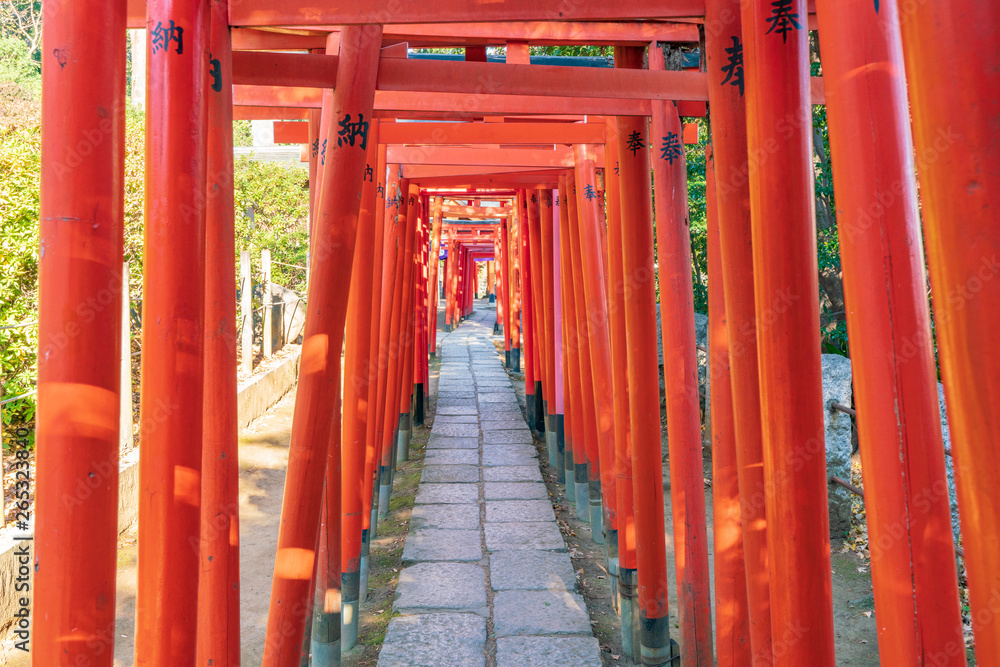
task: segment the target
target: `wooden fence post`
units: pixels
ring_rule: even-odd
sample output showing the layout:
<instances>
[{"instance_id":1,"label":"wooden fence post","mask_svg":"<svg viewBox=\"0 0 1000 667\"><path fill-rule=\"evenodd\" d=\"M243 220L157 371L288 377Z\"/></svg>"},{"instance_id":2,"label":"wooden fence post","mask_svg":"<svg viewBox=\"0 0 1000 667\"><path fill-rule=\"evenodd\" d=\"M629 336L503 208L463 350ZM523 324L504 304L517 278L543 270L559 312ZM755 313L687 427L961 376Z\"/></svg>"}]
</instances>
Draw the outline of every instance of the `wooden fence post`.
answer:
<instances>
[{"instance_id":1,"label":"wooden fence post","mask_svg":"<svg viewBox=\"0 0 1000 667\"><path fill-rule=\"evenodd\" d=\"M120 412L120 431L119 435L120 451L130 450L134 445L132 413L131 368L130 322L130 313L129 262L125 261L123 265L122 284L121 364Z\"/></svg>"},{"instance_id":2,"label":"wooden fence post","mask_svg":"<svg viewBox=\"0 0 1000 667\"><path fill-rule=\"evenodd\" d=\"M242 353L241 370L248 375L252 372L253 364L252 339L253 332L252 305L252 289L250 252L244 249L240 254L240 273L241 289L240 308L242 321L241 355Z\"/></svg>"},{"instance_id":3,"label":"wooden fence post","mask_svg":"<svg viewBox=\"0 0 1000 667\"><path fill-rule=\"evenodd\" d=\"M273 300L271 296L271 258L269 249L263 249L261 252L261 264L263 288L263 307L262 350L264 359L271 358L273 351L272 330Z\"/></svg>"}]
</instances>

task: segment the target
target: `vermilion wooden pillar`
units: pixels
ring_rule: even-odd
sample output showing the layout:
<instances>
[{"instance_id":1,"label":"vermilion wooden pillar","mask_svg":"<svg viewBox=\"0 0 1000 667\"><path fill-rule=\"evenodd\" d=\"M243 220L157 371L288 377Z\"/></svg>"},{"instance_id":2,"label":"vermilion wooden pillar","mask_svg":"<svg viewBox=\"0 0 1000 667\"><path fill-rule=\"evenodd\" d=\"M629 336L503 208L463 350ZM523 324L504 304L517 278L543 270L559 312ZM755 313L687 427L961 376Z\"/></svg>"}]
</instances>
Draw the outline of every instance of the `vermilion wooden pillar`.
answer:
<instances>
[{"instance_id":1,"label":"vermilion wooden pillar","mask_svg":"<svg viewBox=\"0 0 1000 667\"><path fill-rule=\"evenodd\" d=\"M503 264L502 260L501 241L502 236L501 231L501 225L495 225L493 242L494 244L494 258L495 294L497 310L493 331L494 335L501 334L504 322L504 286L502 268Z\"/></svg>"},{"instance_id":2,"label":"vermilion wooden pillar","mask_svg":"<svg viewBox=\"0 0 1000 667\"><path fill-rule=\"evenodd\" d=\"M455 313L454 293L456 285L457 247L453 238L450 234L446 247L447 253L445 261L445 278L444 291L446 318L445 331L450 331L457 325Z\"/></svg>"},{"instance_id":3,"label":"vermilion wooden pillar","mask_svg":"<svg viewBox=\"0 0 1000 667\"><path fill-rule=\"evenodd\" d=\"M495 272L495 261L487 261L487 296L493 303L495 300L496 285Z\"/></svg>"},{"instance_id":4,"label":"vermilion wooden pillar","mask_svg":"<svg viewBox=\"0 0 1000 667\"><path fill-rule=\"evenodd\" d=\"M916 154L941 369L945 390L969 588L977 664L1000 664L1000 626L997 621L1000 580L1000 455L995 444L1000 441L1000 352L994 338L1000 311L1000 217L1000 125L1000 50L996 49L1000 24L1000 4L958 1L907 6L900 19ZM928 44L947 46L937 59Z\"/></svg>"},{"instance_id":5,"label":"vermilion wooden pillar","mask_svg":"<svg viewBox=\"0 0 1000 667\"><path fill-rule=\"evenodd\" d=\"M436 349L439 296L439 272L443 198L439 196L433 198L431 206L432 225L429 258L430 266L429 295L429 343L428 350L431 357L435 356Z\"/></svg>"},{"instance_id":6,"label":"vermilion wooden pillar","mask_svg":"<svg viewBox=\"0 0 1000 667\"><path fill-rule=\"evenodd\" d=\"M618 119L620 141L619 156L622 221L623 275L632 292L625 303L631 429L638 580L641 632L641 652L643 664L656 665L666 664L675 652L675 645L670 638L666 567L662 465L660 453L659 391L657 369L655 294L650 174L650 134L646 117L623 116ZM615 47L615 66L636 68L641 66L642 50L635 47Z\"/></svg>"},{"instance_id":7,"label":"vermilion wooden pillar","mask_svg":"<svg viewBox=\"0 0 1000 667\"><path fill-rule=\"evenodd\" d=\"M522 286L519 230L519 220L520 210L515 207L509 222L507 250L509 254L508 267L510 279L509 288L511 359L510 368L516 372L521 372L521 327L522 305L521 290Z\"/></svg>"},{"instance_id":8,"label":"vermilion wooden pillar","mask_svg":"<svg viewBox=\"0 0 1000 667\"><path fill-rule=\"evenodd\" d=\"M530 428L534 430L535 411L536 371L534 363L535 347L535 324L532 283L534 278L531 272L528 220L528 198L526 190L520 190L517 197L519 214L517 219L518 229L518 248L521 265L521 296L523 307L524 341L524 353L523 368L524 372L525 410L526 420Z\"/></svg>"},{"instance_id":9,"label":"vermilion wooden pillar","mask_svg":"<svg viewBox=\"0 0 1000 667\"><path fill-rule=\"evenodd\" d=\"M333 415L340 378L340 358L347 307L347 300L366 155L368 127L371 117L381 37L381 26L348 26L343 31L333 109L337 121L328 132L326 161L311 260L312 287L308 307L290 450L263 665L285 665L298 663L316 543L324 468L333 426Z\"/></svg>"},{"instance_id":10,"label":"vermilion wooden pillar","mask_svg":"<svg viewBox=\"0 0 1000 667\"><path fill-rule=\"evenodd\" d=\"M742 6L749 154L770 154L750 174L756 308L757 315L765 489L740 492L764 494L768 523L768 558L771 577L771 617L776 646L779 638L785 651L772 650L776 665L832 665L834 660L829 527L820 348L811 133L811 119L806 1L795 0L783 9L763 3ZM790 633L800 635L789 642Z\"/></svg>"},{"instance_id":11,"label":"vermilion wooden pillar","mask_svg":"<svg viewBox=\"0 0 1000 667\"><path fill-rule=\"evenodd\" d=\"M413 346L414 368L413 384L414 402L412 425L415 426L424 424L424 401L427 378L428 348L428 328L429 312L428 289L429 271L428 260L429 235L430 231L427 216L429 202L422 193L419 198L417 251L415 255L415 269L416 273L414 319L415 337Z\"/></svg>"},{"instance_id":12,"label":"vermilion wooden pillar","mask_svg":"<svg viewBox=\"0 0 1000 667\"><path fill-rule=\"evenodd\" d=\"M534 366L535 393L534 418L534 429L536 437L543 438L546 431L545 413L544 350L544 331L545 323L543 319L544 309L542 290L542 282L540 261L541 249L534 244L540 239L531 240L530 228L524 233L530 248L525 254L530 262L529 271L532 277L531 290L531 304L533 311L533 349L532 358Z\"/></svg>"},{"instance_id":13,"label":"vermilion wooden pillar","mask_svg":"<svg viewBox=\"0 0 1000 667\"><path fill-rule=\"evenodd\" d=\"M505 366L511 369L511 330L512 326L511 317L512 306L511 301L511 276L509 250L509 227L510 217L505 217L501 219L500 232L500 248L502 271L501 289L502 287L503 329L505 352Z\"/></svg>"},{"instance_id":14,"label":"vermilion wooden pillar","mask_svg":"<svg viewBox=\"0 0 1000 667\"><path fill-rule=\"evenodd\" d=\"M567 201L567 179L564 174L559 176L558 201L560 205L556 249L559 256L560 282L562 372L564 395L564 451L565 487L567 502L576 503L576 462L585 462L582 427L579 423L579 400L577 380L578 366L576 355L579 348L575 323L574 299L572 285L572 267L569 237L569 215Z\"/></svg>"},{"instance_id":15,"label":"vermilion wooden pillar","mask_svg":"<svg viewBox=\"0 0 1000 667\"><path fill-rule=\"evenodd\" d=\"M462 299L465 276L465 251L464 246L460 241L455 241L455 267L453 287L453 326L458 326L461 322L464 316Z\"/></svg>"},{"instance_id":16,"label":"vermilion wooden pillar","mask_svg":"<svg viewBox=\"0 0 1000 667\"><path fill-rule=\"evenodd\" d=\"M719 667L752 666L753 660L749 624L748 598L743 543L736 438L733 416L733 399L728 347L728 338L719 230L715 170L713 158L713 145L706 146L706 203L708 247L708 307L709 311L708 346L711 403L713 548L715 569L716 656Z\"/></svg>"},{"instance_id":17,"label":"vermilion wooden pillar","mask_svg":"<svg viewBox=\"0 0 1000 667\"><path fill-rule=\"evenodd\" d=\"M541 310L544 329L543 345L545 414L546 437L549 461L552 467L557 468L559 423L561 419L555 387L556 382L555 347L555 313L553 289L553 280L554 265L552 232L553 228L554 199L551 189L538 189L537 193L540 200L539 243L540 252L539 263L539 272L542 282L541 288L542 296Z\"/></svg>"},{"instance_id":18,"label":"vermilion wooden pillar","mask_svg":"<svg viewBox=\"0 0 1000 667\"><path fill-rule=\"evenodd\" d=\"M413 369L415 330L414 304L416 297L416 266L419 249L419 187L411 182L408 189L406 213L408 230L412 226L411 254L404 268L405 274L399 347L400 358L399 421L398 425L399 439L397 446L397 462L408 460L410 435L412 431Z\"/></svg>"},{"instance_id":19,"label":"vermilion wooden pillar","mask_svg":"<svg viewBox=\"0 0 1000 667\"><path fill-rule=\"evenodd\" d=\"M541 190L530 190L528 194L528 229L525 236L530 247L528 254L532 279L532 299L534 331L533 344L533 355L535 366L535 392L534 421L531 425L537 434L546 437L548 420L546 404L551 394L546 371L545 360L547 355L546 340L547 330L551 325L545 316L544 294L543 255L541 245L541 215L544 205L541 201Z\"/></svg>"},{"instance_id":20,"label":"vermilion wooden pillar","mask_svg":"<svg viewBox=\"0 0 1000 667\"><path fill-rule=\"evenodd\" d=\"M611 156L605 173L607 193L609 331L612 359L611 366L612 372L615 437L615 476L618 517L617 603L621 620L622 651L634 661L639 658L640 636L639 609L636 598L637 590L636 556L631 434L629 412L627 341L625 314L625 301L631 293L623 272L622 235L622 213L619 178L620 165L618 157L620 137L617 117L606 117L606 154Z\"/></svg>"},{"instance_id":21,"label":"vermilion wooden pillar","mask_svg":"<svg viewBox=\"0 0 1000 667\"><path fill-rule=\"evenodd\" d=\"M198 609L198 634L197 663L223 666L238 665L240 661L239 493L236 349L236 304L233 286L236 282L234 259L236 255L234 222L231 42L227 2L216 2L211 7L210 32L210 90L207 103L208 123L206 241L204 426L202 462L201 546Z\"/></svg>"},{"instance_id":22,"label":"vermilion wooden pillar","mask_svg":"<svg viewBox=\"0 0 1000 667\"><path fill-rule=\"evenodd\" d=\"M321 131L320 123L321 109L310 109L308 113L308 136L309 176L310 208L309 213L309 238L311 239L314 219L313 204L318 187L319 145L321 141L320 135ZM323 50L313 49L310 53L324 53Z\"/></svg>"},{"instance_id":23,"label":"vermilion wooden pillar","mask_svg":"<svg viewBox=\"0 0 1000 667\"><path fill-rule=\"evenodd\" d=\"M594 416L593 394L589 385L591 381L589 344L582 281L582 269L579 248L579 225L575 202L574 175L567 171L566 178L567 197L566 202L567 213L564 239L566 245L565 284L569 316L566 321L569 328L569 349L571 357L572 399L573 440L575 495L577 518L585 522L590 522L590 479L598 480L599 471L596 453L596 420Z\"/></svg>"},{"instance_id":24,"label":"vermilion wooden pillar","mask_svg":"<svg viewBox=\"0 0 1000 667\"><path fill-rule=\"evenodd\" d=\"M372 223L375 227L371 251L373 256L371 293L372 299L366 357L367 379L369 391L366 414L365 456L362 479L361 546L359 557L359 603L365 600L367 592L367 580L370 537L374 527L372 521L373 489L377 467L377 450L378 414L377 400L380 375L379 348L381 324L383 259L386 253L385 240L387 236L386 195L386 145L380 145L375 176L375 200ZM347 611L346 607L350 604L344 591L344 620L342 642L343 649L348 651L356 640L356 633L349 614L357 618L356 610ZM341 581L344 588L353 583Z\"/></svg>"},{"instance_id":25,"label":"vermilion wooden pillar","mask_svg":"<svg viewBox=\"0 0 1000 667\"><path fill-rule=\"evenodd\" d=\"M139 542L135 655L136 663L167 664L189 660L196 650L198 568L199 552L190 546L200 538L200 504L202 456L205 269L205 201L207 93L211 91L204 54L209 46L209 2L179 2L159 0L148 3L147 89L144 271L157 278L145 288L143 303L141 428L142 456L140 460Z\"/></svg>"},{"instance_id":26,"label":"vermilion wooden pillar","mask_svg":"<svg viewBox=\"0 0 1000 667\"><path fill-rule=\"evenodd\" d=\"M603 514L600 480L601 475L597 421L597 407L593 379L590 336L591 332L585 290L585 274L589 268L584 266L580 237L582 224L577 204L577 193L575 170L567 173L567 187L570 191L567 200L567 207L569 215L569 232L567 236L572 257L573 279L570 284L574 290L575 318L573 322L577 330L579 375L581 406L579 411L583 432L583 439L586 458L585 464L576 461L577 482L578 486L576 500L579 519L591 522L592 535L597 543L603 543L603 529L599 522L595 525L592 517L602 518ZM582 499L579 491L580 484L586 485L586 497Z\"/></svg>"},{"instance_id":27,"label":"vermilion wooden pillar","mask_svg":"<svg viewBox=\"0 0 1000 667\"><path fill-rule=\"evenodd\" d=\"M695 333L690 237L687 198L687 172L680 119L674 102L651 101L651 149L655 151L653 170L655 191L658 274L671 487L671 500L677 579L682 665L693 667L713 664L713 640L710 591L698 372ZM664 69L663 53L655 42L650 48L650 69Z\"/></svg>"},{"instance_id":28,"label":"vermilion wooden pillar","mask_svg":"<svg viewBox=\"0 0 1000 667\"><path fill-rule=\"evenodd\" d=\"M368 427L369 451L366 455L366 465L371 469L366 478L365 502L370 503L366 515L369 525L367 540L362 546L360 598L363 602L366 592L369 541L377 535L377 523L383 482L388 485L389 473L384 458L384 421L388 378L391 317L395 292L398 256L401 251L401 234L399 222L399 165L389 165L384 193L386 198L384 211L382 257L376 260L376 268L381 263L381 271L372 276L380 293L377 346L373 340L372 362L376 368L376 400L369 413L370 422ZM374 457L369 463L368 456Z\"/></svg>"},{"instance_id":29,"label":"vermilion wooden pillar","mask_svg":"<svg viewBox=\"0 0 1000 667\"><path fill-rule=\"evenodd\" d=\"M383 411L381 417L382 432L381 437L381 474L378 504L378 513L383 516L388 515L397 451L400 395L401 391L401 341L405 333L405 290L412 275L410 268L413 236L407 209L407 194L409 190L409 180L404 178L399 180L399 212L397 216L397 225L399 233L394 276L392 304L388 323L389 331L384 352L387 368Z\"/></svg>"},{"instance_id":30,"label":"vermilion wooden pillar","mask_svg":"<svg viewBox=\"0 0 1000 667\"><path fill-rule=\"evenodd\" d=\"M564 337L563 322L564 312L561 291L560 223L562 207L560 205L558 186L551 191L554 204L551 229L551 267L551 297L553 317L552 341L551 346L553 350L553 376L556 422L555 434L556 442L556 473L558 482L565 484L565 422L564 351Z\"/></svg>"},{"instance_id":31,"label":"vermilion wooden pillar","mask_svg":"<svg viewBox=\"0 0 1000 667\"><path fill-rule=\"evenodd\" d=\"M587 381L592 386L599 465L599 474L596 485L591 484L591 503L596 495L603 505L604 514L595 516L592 503L591 523L596 539L599 523L603 518L605 531L616 540L617 522L617 497L614 465L615 439L615 424L609 315L607 294L607 270L601 230L602 222L603 194L598 189L593 145L574 145L576 198L579 223L579 234L583 271L580 277L585 298L585 321L588 331L591 366L591 374Z\"/></svg>"},{"instance_id":32,"label":"vermilion wooden pillar","mask_svg":"<svg viewBox=\"0 0 1000 667\"><path fill-rule=\"evenodd\" d=\"M860 442L880 444L861 448L880 654L884 665L966 665L964 651L948 651L963 644L949 497L939 491L947 487L930 322L912 155L897 2L890 0L877 9L860 1L835 6L823 0L817 6L824 43L843 45L825 49L823 61L845 296Z\"/></svg>"},{"instance_id":33,"label":"vermilion wooden pillar","mask_svg":"<svg viewBox=\"0 0 1000 667\"><path fill-rule=\"evenodd\" d=\"M345 334L342 433L341 451L342 480L341 485L342 537L340 549L342 608L344 635L341 639L344 646L352 647L356 642L358 623L365 482L365 469L368 439L369 406L374 401L377 389L370 371L372 314L375 291L374 274L375 254L372 249L377 246L376 228L382 230L381 219L382 211L377 206L377 186L382 184L384 176L376 179L379 156L379 121L373 121L370 130L365 174L370 167L372 176L364 178L358 220L358 232L354 255Z\"/></svg>"},{"instance_id":34,"label":"vermilion wooden pillar","mask_svg":"<svg viewBox=\"0 0 1000 667\"><path fill-rule=\"evenodd\" d=\"M67 3L48 6L43 14L43 52L50 54L43 67L40 242L46 250L39 255L39 327L35 510L33 618L16 619L12 634L18 642L29 640L36 665L83 664L110 666L113 662L115 616L121 359L131 351L121 349L123 219L125 136L126 3L121 1ZM108 300L104 313L87 322L78 316L77 306L98 298ZM19 547L26 548L26 525L13 535ZM27 448L17 446L17 464L26 467ZM99 30L104 39L94 39L84 25ZM15 437L27 441L27 429L16 429ZM87 154L73 148L88 145Z\"/></svg>"},{"instance_id":35,"label":"vermilion wooden pillar","mask_svg":"<svg viewBox=\"0 0 1000 667\"><path fill-rule=\"evenodd\" d=\"M720 234L720 247L733 401L733 418L736 431L736 459L739 479L743 542L749 606L749 629L753 656L769 664L771 660L770 578L767 555L767 522L764 499L760 491L764 489L763 456L754 282L753 251L748 173L746 112L744 102L745 83L742 62L742 26L739 0L707 0L706 5L706 48L712 121L711 126Z\"/></svg>"}]
</instances>

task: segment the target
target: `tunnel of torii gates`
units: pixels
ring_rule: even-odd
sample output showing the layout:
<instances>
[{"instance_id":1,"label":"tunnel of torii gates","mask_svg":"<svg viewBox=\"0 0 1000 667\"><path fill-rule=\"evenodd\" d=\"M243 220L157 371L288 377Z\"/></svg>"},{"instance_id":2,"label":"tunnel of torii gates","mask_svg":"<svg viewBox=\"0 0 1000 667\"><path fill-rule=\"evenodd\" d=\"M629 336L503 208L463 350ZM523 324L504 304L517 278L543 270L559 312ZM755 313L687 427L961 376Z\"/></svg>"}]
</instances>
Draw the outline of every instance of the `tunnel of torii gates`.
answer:
<instances>
[{"instance_id":1,"label":"tunnel of torii gates","mask_svg":"<svg viewBox=\"0 0 1000 667\"><path fill-rule=\"evenodd\" d=\"M311 250L307 312L263 664L298 666L310 623L314 664L334 664L355 639L366 549L386 502L401 435L421 418L442 282L449 328L473 308L475 262L490 261L509 366L524 369L528 421L545 439L566 491L603 541L619 597L624 650L649 665L835 664L822 399L810 105L826 103L865 489L880 659L884 665L965 665L925 267L929 277L948 412L978 665L1000 664L1000 348L994 339L1000 311L1000 4L975 0L917 3L888 0L631 0L627 2L350 2L159 0L79 0L44 5L40 324L33 654L35 665L113 664L118 482L117 463L127 26L147 28L146 177L136 664L237 664L240 655L232 119L271 119L305 148L310 170ZM712 632L688 224L683 118L710 116L707 183L716 635ZM662 320L677 609L668 609L657 348L657 277ZM529 45L613 45L615 67L584 67L580 59L529 59ZM465 60L420 59L407 48L465 47ZM807 30L819 30L824 78L811 78ZM113 301L90 322L77 317L77 305L110 291ZM82 479L92 491L72 504L63 501ZM488 62L485 46L506 46L506 62Z\"/></svg>"}]
</instances>

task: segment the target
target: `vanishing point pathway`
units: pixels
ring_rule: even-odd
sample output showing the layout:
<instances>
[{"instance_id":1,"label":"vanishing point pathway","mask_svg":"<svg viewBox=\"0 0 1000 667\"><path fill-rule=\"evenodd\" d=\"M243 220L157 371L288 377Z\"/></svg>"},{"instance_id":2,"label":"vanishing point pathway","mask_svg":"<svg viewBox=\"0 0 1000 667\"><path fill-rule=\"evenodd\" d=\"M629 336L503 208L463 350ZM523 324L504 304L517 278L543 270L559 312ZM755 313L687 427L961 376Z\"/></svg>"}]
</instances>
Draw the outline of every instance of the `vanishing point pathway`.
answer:
<instances>
[{"instance_id":1,"label":"vanishing point pathway","mask_svg":"<svg viewBox=\"0 0 1000 667\"><path fill-rule=\"evenodd\" d=\"M531 435L491 338L493 311L479 311L443 339L437 408L403 553L394 611L378 661L379 667L468 666L528 667L538 665L586 667L601 665L599 643L592 635L584 599L577 593L576 578L542 478Z\"/></svg>"}]
</instances>

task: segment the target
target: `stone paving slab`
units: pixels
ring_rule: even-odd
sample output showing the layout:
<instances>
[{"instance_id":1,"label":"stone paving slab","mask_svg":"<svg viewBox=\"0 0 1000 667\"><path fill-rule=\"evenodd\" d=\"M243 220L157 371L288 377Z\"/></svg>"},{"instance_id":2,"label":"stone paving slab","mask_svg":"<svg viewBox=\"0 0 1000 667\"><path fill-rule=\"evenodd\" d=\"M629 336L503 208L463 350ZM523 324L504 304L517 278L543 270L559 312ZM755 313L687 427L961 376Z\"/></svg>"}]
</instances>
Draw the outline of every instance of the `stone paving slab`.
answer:
<instances>
[{"instance_id":1,"label":"stone paving slab","mask_svg":"<svg viewBox=\"0 0 1000 667\"><path fill-rule=\"evenodd\" d=\"M501 392L480 392L477 397L480 403L508 403L513 405L517 405L516 395L512 392L507 393Z\"/></svg>"},{"instance_id":2,"label":"stone paving slab","mask_svg":"<svg viewBox=\"0 0 1000 667\"><path fill-rule=\"evenodd\" d=\"M479 420L477 415L441 415L439 416L435 416L434 425L465 424L476 424Z\"/></svg>"},{"instance_id":3,"label":"stone paving slab","mask_svg":"<svg viewBox=\"0 0 1000 667\"><path fill-rule=\"evenodd\" d=\"M422 561L480 561L483 555L479 530L425 529L409 530L401 557L404 562Z\"/></svg>"},{"instance_id":4,"label":"stone paving slab","mask_svg":"<svg viewBox=\"0 0 1000 667\"><path fill-rule=\"evenodd\" d=\"M484 404L480 409L478 414L482 420L489 420L493 421L498 420L512 419L521 417L521 412L518 406L514 405L498 404Z\"/></svg>"},{"instance_id":5,"label":"stone paving slab","mask_svg":"<svg viewBox=\"0 0 1000 667\"><path fill-rule=\"evenodd\" d=\"M435 421L431 431L431 439L435 436L462 437L479 437L479 425L475 423L442 423L440 424Z\"/></svg>"},{"instance_id":6,"label":"stone paving slab","mask_svg":"<svg viewBox=\"0 0 1000 667\"><path fill-rule=\"evenodd\" d=\"M442 449L467 449L478 450L480 446L479 441L477 437L449 437L437 435L432 432L428 439L427 450Z\"/></svg>"},{"instance_id":7,"label":"stone paving slab","mask_svg":"<svg viewBox=\"0 0 1000 667\"><path fill-rule=\"evenodd\" d=\"M421 477L421 482L436 484L447 483L475 483L479 481L479 468L474 465L430 465L425 463Z\"/></svg>"},{"instance_id":8,"label":"stone paving slab","mask_svg":"<svg viewBox=\"0 0 1000 667\"><path fill-rule=\"evenodd\" d=\"M599 641L594 637L512 637L500 637L497 641L496 667L526 667L544 664L548 667L598 667L602 665Z\"/></svg>"},{"instance_id":9,"label":"stone paving slab","mask_svg":"<svg viewBox=\"0 0 1000 667\"><path fill-rule=\"evenodd\" d=\"M464 392L475 391L474 380L468 369L457 371L439 375L439 386L443 386L440 383L446 383L444 391L451 392ZM446 398L439 395L438 398Z\"/></svg>"},{"instance_id":10,"label":"stone paving slab","mask_svg":"<svg viewBox=\"0 0 1000 667\"><path fill-rule=\"evenodd\" d=\"M468 611L488 617L487 598L485 587L485 572L479 565L453 562L437 562L433 563L420 563L401 569L396 590L397 597L394 603L394 609L402 614L433 610Z\"/></svg>"},{"instance_id":11,"label":"stone paving slab","mask_svg":"<svg viewBox=\"0 0 1000 667\"><path fill-rule=\"evenodd\" d=\"M515 523L488 523L483 525L487 550L491 552L515 550L565 550L565 543L555 522L531 522L524 521Z\"/></svg>"},{"instance_id":12,"label":"stone paving slab","mask_svg":"<svg viewBox=\"0 0 1000 667\"><path fill-rule=\"evenodd\" d=\"M515 417L511 416L494 419L485 419L481 420L481 427L483 431L510 430L522 431L531 433L524 419L519 416Z\"/></svg>"},{"instance_id":13,"label":"stone paving slab","mask_svg":"<svg viewBox=\"0 0 1000 667\"><path fill-rule=\"evenodd\" d=\"M521 499L546 499L549 497L545 485L541 483L507 482L487 482L484 484L485 500ZM419 502L419 490L417 503Z\"/></svg>"},{"instance_id":14,"label":"stone paving slab","mask_svg":"<svg viewBox=\"0 0 1000 667\"><path fill-rule=\"evenodd\" d=\"M426 454L424 460L425 465L478 465L480 456L478 451L474 449L431 449Z\"/></svg>"},{"instance_id":15,"label":"stone paving slab","mask_svg":"<svg viewBox=\"0 0 1000 667\"><path fill-rule=\"evenodd\" d=\"M536 462L536 465L508 466L499 466L484 468L483 473L483 479L487 482L542 482L540 470Z\"/></svg>"},{"instance_id":16,"label":"stone paving slab","mask_svg":"<svg viewBox=\"0 0 1000 667\"><path fill-rule=\"evenodd\" d=\"M568 553L548 551L501 551L489 555L489 561L491 586L495 591L506 590L558 590L577 591L576 576Z\"/></svg>"},{"instance_id":17,"label":"stone paving slab","mask_svg":"<svg viewBox=\"0 0 1000 667\"><path fill-rule=\"evenodd\" d=\"M475 399L475 390L467 390L465 391L448 391L438 392L438 400L451 399Z\"/></svg>"},{"instance_id":18,"label":"stone paving slab","mask_svg":"<svg viewBox=\"0 0 1000 667\"><path fill-rule=\"evenodd\" d=\"M436 413L444 415L474 415L478 412L475 400L471 400L467 401L458 399L454 399L447 401L439 401L436 407Z\"/></svg>"},{"instance_id":19,"label":"stone paving slab","mask_svg":"<svg viewBox=\"0 0 1000 667\"><path fill-rule=\"evenodd\" d=\"M484 445L499 444L525 444L529 445L534 442L529 430L492 430L484 432Z\"/></svg>"},{"instance_id":20,"label":"stone paving slab","mask_svg":"<svg viewBox=\"0 0 1000 667\"><path fill-rule=\"evenodd\" d=\"M480 405L479 413L512 413L516 415L522 415L520 407L516 401L508 401L510 402L484 403ZM499 417L495 419L509 419L514 417ZM488 421L495 418L490 417L482 417Z\"/></svg>"},{"instance_id":21,"label":"stone paving slab","mask_svg":"<svg viewBox=\"0 0 1000 667\"><path fill-rule=\"evenodd\" d=\"M517 635L588 635L592 632L584 600L580 595L564 591L547 591L499 591L494 598L494 630L497 637Z\"/></svg>"},{"instance_id":22,"label":"stone paving slab","mask_svg":"<svg viewBox=\"0 0 1000 667\"><path fill-rule=\"evenodd\" d=\"M378 662L383 667L458 665L513 667L600 665L599 643L593 637L584 601L577 593L577 580L546 489L541 482L538 452L516 399L515 390L490 339L492 312L472 316L442 339L442 367L436 413L403 553L405 566L400 574L394 610L398 615L391 619ZM486 656L486 618L493 619L497 650Z\"/></svg>"},{"instance_id":23,"label":"stone paving slab","mask_svg":"<svg viewBox=\"0 0 1000 667\"><path fill-rule=\"evenodd\" d=\"M446 415L476 415L476 407L463 407L445 406L443 407L439 406L436 408L437 414Z\"/></svg>"},{"instance_id":24,"label":"stone paving slab","mask_svg":"<svg viewBox=\"0 0 1000 667\"><path fill-rule=\"evenodd\" d=\"M481 392L492 394L499 394L514 397L516 397L516 392L513 386L487 386L479 388Z\"/></svg>"},{"instance_id":25,"label":"stone paving slab","mask_svg":"<svg viewBox=\"0 0 1000 667\"><path fill-rule=\"evenodd\" d=\"M539 465L535 459L538 451L531 445L496 445L483 448L482 461L482 466L522 465L520 466Z\"/></svg>"},{"instance_id":26,"label":"stone paving slab","mask_svg":"<svg viewBox=\"0 0 1000 667\"><path fill-rule=\"evenodd\" d=\"M489 501L485 503L486 509L485 522L491 522L552 521L556 520L550 500L540 499L538 500L503 500Z\"/></svg>"},{"instance_id":27,"label":"stone paving slab","mask_svg":"<svg viewBox=\"0 0 1000 667\"><path fill-rule=\"evenodd\" d=\"M479 499L479 489L478 484L433 484L421 483L418 487L415 499L415 504L435 504L476 503Z\"/></svg>"},{"instance_id":28,"label":"stone paving slab","mask_svg":"<svg viewBox=\"0 0 1000 667\"><path fill-rule=\"evenodd\" d=\"M468 504L439 504L415 505L412 510L410 528L455 529L477 530L480 524L480 505L473 503Z\"/></svg>"},{"instance_id":29,"label":"stone paving slab","mask_svg":"<svg viewBox=\"0 0 1000 667\"><path fill-rule=\"evenodd\" d=\"M470 613L437 613L394 617L390 621L377 662L378 667L439 667L443 665L458 667L485 667L486 618Z\"/></svg>"}]
</instances>

